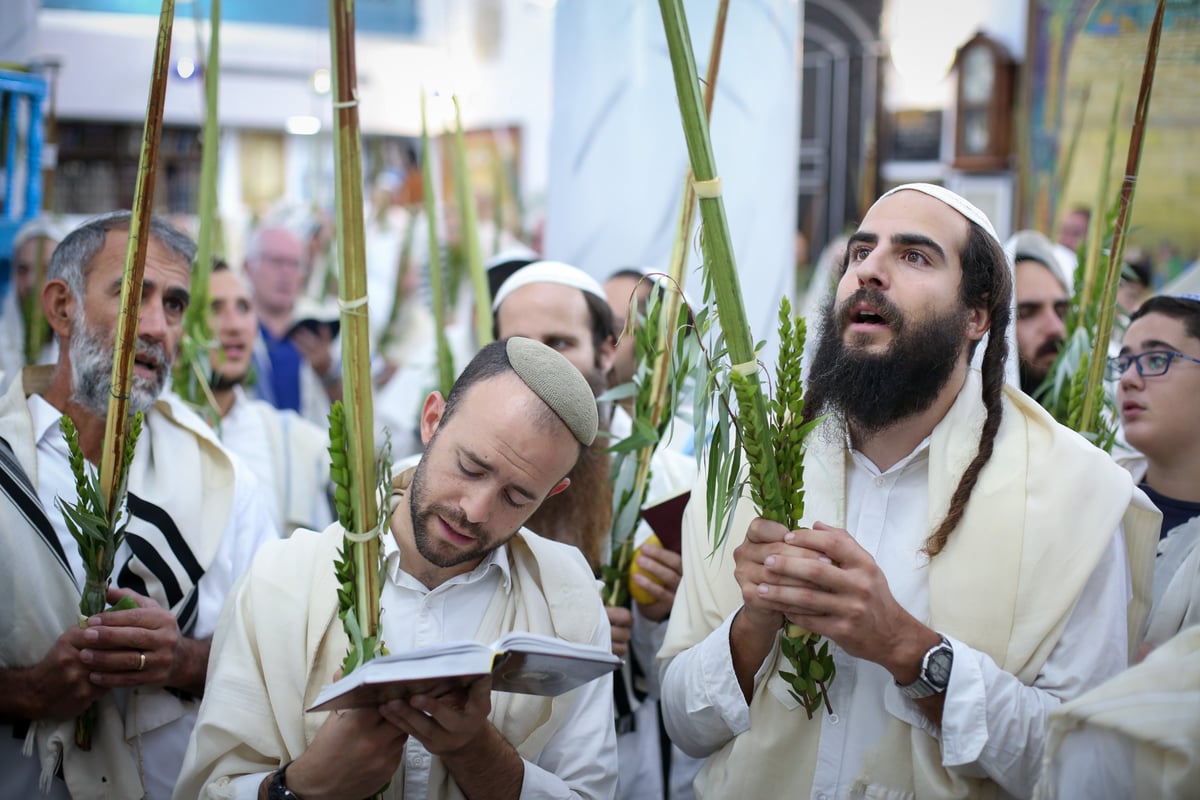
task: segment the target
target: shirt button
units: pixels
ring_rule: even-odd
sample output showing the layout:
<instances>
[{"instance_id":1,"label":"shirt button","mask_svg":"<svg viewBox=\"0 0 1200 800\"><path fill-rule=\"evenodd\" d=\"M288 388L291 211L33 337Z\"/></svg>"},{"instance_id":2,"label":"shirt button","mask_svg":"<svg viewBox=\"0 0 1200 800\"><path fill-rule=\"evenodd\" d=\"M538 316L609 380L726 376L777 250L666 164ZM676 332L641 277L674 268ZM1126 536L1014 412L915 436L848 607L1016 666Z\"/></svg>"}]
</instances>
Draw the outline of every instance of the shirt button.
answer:
<instances>
[{"instance_id":1,"label":"shirt button","mask_svg":"<svg viewBox=\"0 0 1200 800\"><path fill-rule=\"evenodd\" d=\"M838 715L834 713L828 714L828 718L829 723L833 725L837 725L840 721Z\"/></svg>"},{"instance_id":2,"label":"shirt button","mask_svg":"<svg viewBox=\"0 0 1200 800\"><path fill-rule=\"evenodd\" d=\"M881 476L876 478L874 482L876 486L881 488L886 485L886 479Z\"/></svg>"}]
</instances>

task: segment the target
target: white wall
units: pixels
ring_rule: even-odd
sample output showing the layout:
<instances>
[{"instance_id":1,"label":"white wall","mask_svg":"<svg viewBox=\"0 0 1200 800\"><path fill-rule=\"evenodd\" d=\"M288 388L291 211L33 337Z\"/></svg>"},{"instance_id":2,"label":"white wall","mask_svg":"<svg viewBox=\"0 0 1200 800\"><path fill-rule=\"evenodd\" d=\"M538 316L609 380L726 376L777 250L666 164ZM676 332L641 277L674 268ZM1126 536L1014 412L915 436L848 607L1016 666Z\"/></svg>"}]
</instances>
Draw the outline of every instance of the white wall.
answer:
<instances>
[{"instance_id":1,"label":"white wall","mask_svg":"<svg viewBox=\"0 0 1200 800\"><path fill-rule=\"evenodd\" d=\"M554 113L545 255L575 264L600 278L623 266L643 266L665 271L674 239L683 181L688 160L658 4L633 0L559 2L556 34ZM799 66L802 6L797 0L742 0L731 4L713 112L713 146L751 325L757 339L775 330L779 296L791 290L793 278L798 134ZM700 75L704 75L716 10L716 0L686 0L686 8ZM691 270L687 288L697 302L702 296L699 274Z\"/></svg>"}]
</instances>

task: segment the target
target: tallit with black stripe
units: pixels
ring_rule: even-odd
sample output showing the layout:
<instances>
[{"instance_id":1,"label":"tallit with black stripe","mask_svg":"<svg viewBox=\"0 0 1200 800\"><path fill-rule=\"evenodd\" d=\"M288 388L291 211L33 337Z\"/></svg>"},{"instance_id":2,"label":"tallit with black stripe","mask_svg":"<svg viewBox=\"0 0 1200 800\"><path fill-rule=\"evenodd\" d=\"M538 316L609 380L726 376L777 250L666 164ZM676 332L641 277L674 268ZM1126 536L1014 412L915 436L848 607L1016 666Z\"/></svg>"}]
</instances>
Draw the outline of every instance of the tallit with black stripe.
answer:
<instances>
[{"instance_id":1,"label":"tallit with black stripe","mask_svg":"<svg viewBox=\"0 0 1200 800\"><path fill-rule=\"evenodd\" d=\"M195 630L198 602L198 583L217 551L233 504L234 466L209 429L177 399L161 399L147 418L130 470L127 508L131 516L125 545L118 554L113 583L148 596L173 613L184 636ZM36 444L26 396L46 391L52 368L27 368L0 401L0 565L4 565L0 597L0 668L36 665L68 626L77 623L80 591L71 574L65 552L47 515L61 512L43 507L38 497ZM111 693L99 702L100 718L92 751L84 754L73 747L73 722L32 721L26 737L26 750L31 756L35 742L44 782L52 780L60 765L73 799L142 797L141 783L128 740L182 717L194 702L165 691L142 690L121 719Z\"/></svg>"}]
</instances>

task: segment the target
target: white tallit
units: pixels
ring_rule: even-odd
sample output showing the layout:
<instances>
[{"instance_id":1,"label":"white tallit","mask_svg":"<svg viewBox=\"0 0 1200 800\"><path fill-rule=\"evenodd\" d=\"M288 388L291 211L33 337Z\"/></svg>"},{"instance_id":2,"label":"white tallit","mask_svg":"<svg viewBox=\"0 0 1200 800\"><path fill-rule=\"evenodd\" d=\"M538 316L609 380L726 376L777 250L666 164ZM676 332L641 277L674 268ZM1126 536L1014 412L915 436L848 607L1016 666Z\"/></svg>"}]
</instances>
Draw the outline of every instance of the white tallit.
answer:
<instances>
[{"instance_id":1,"label":"white tallit","mask_svg":"<svg viewBox=\"0 0 1200 800\"><path fill-rule=\"evenodd\" d=\"M1141 663L1053 711L1049 718L1042 779L1034 796L1040 800L1081 797L1136 797L1183 800L1196 797L1200 784L1200 626L1191 626L1164 643Z\"/></svg>"},{"instance_id":2,"label":"white tallit","mask_svg":"<svg viewBox=\"0 0 1200 800\"><path fill-rule=\"evenodd\" d=\"M1079 595L1118 526L1124 523L1135 594L1129 613L1131 648L1147 612L1157 513L1124 472L1103 453L1058 424L1028 397L1005 387L1003 418L992 458L981 473L962 520L929 568L930 626L990 655L998 665L1031 684L1059 637ZM724 797L749 790L756 796L785 796L812 784L820 727L793 710L773 662L756 688L750 707L751 727L709 758L696 783L698 796ZM732 575L732 550L743 538L753 511L740 511L723 553L709 559L704 522L687 527L683 581L660 658L668 658L704 638L741 605L741 594ZM857 784L868 797L987 797L995 787L985 781L966 779L943 768L938 740L894 718ZM939 523L962 473L974 455L984 417L979 374L973 369L953 406L932 433L929 454L929 531ZM805 462L806 526L817 520L842 527L845 520L845 440L815 433ZM1088 499L1086 505L1066 498Z\"/></svg>"}]
</instances>

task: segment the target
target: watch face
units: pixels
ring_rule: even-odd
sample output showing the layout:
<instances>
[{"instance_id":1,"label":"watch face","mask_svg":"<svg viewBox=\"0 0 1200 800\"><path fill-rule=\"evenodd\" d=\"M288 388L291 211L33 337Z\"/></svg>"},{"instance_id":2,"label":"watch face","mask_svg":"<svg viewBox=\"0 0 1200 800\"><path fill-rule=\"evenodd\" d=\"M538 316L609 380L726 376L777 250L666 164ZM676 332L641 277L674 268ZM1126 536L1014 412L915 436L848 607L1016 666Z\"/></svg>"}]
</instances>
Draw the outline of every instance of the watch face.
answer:
<instances>
[{"instance_id":1,"label":"watch face","mask_svg":"<svg viewBox=\"0 0 1200 800\"><path fill-rule=\"evenodd\" d=\"M934 651L930 656L928 665L927 676L929 682L940 689L944 689L948 685L953 659L953 651L950 646L946 645Z\"/></svg>"}]
</instances>

